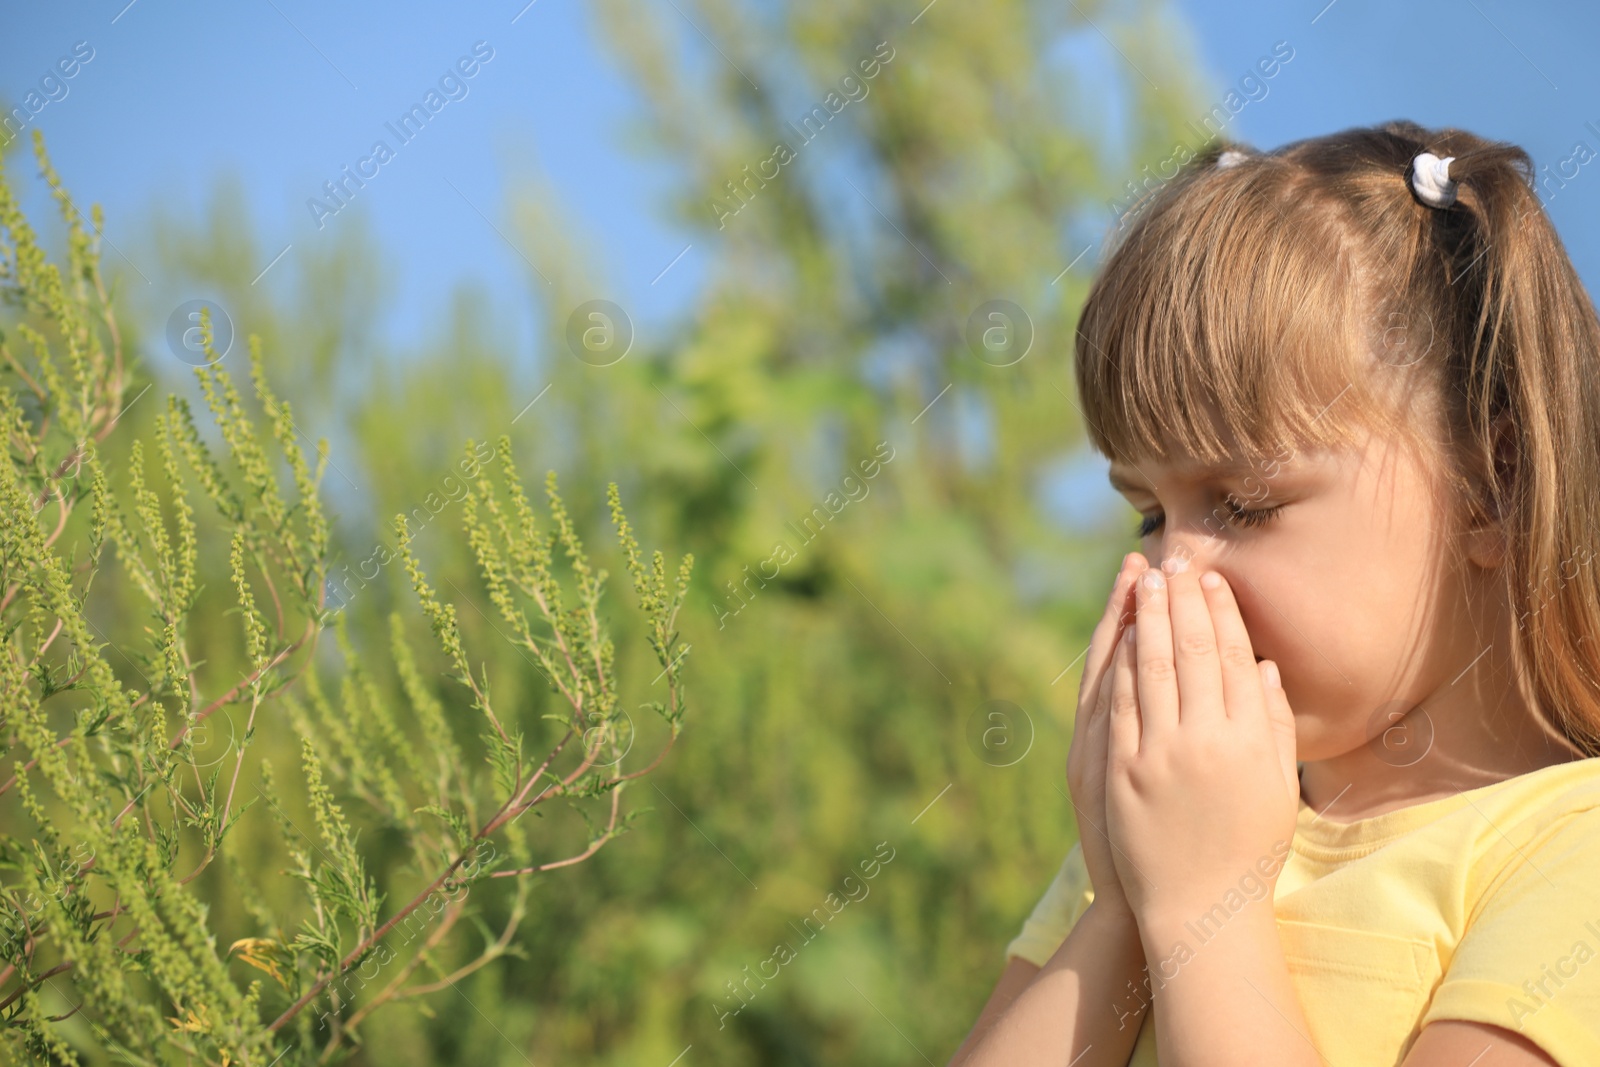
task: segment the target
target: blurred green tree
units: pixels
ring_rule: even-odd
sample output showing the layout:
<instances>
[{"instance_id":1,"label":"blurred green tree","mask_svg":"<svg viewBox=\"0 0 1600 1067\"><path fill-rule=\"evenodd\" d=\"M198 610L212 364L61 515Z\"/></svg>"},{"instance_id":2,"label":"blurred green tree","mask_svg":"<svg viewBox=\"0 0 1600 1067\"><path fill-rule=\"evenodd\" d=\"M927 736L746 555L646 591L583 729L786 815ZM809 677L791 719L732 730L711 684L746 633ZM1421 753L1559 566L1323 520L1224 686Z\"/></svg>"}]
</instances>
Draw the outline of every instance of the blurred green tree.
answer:
<instances>
[{"instance_id":1,"label":"blurred green tree","mask_svg":"<svg viewBox=\"0 0 1600 1067\"><path fill-rule=\"evenodd\" d=\"M494 682L496 707L549 708L542 671L503 639L449 456L469 436L561 471L574 526L586 532L606 520L600 484L617 483L635 523L693 551L699 573L681 617L697 660L695 717L646 790L649 825L570 870L474 883L463 913L502 954L467 974L479 951L452 939L428 948L413 995L343 1045L361 1063L777 1064L943 1062L961 1041L1004 963L1000 953L1076 838L1063 768L1080 656L1133 524L1068 531L1051 518L1040 487L1085 452L1069 363L1072 331L1095 260L1088 253L1145 163L1170 158L1212 101L1166 4L922 3L735 4L706 0L659 8L599 0L595 23L646 110L631 139L678 175L669 211L714 263L701 296L671 325L640 329L623 359L572 349L568 323L594 300L617 298L584 250L594 246L538 173L517 174L507 212L544 332L531 357L516 358L503 311L468 286L455 291L440 329L405 352L385 350L370 333L391 295L384 251L358 211L259 286L250 283L276 249L250 233L236 187L223 187L207 213L151 217L152 294L129 293L152 322L202 287L257 334L274 389L330 440L328 563L358 662L327 669L376 701L433 686L433 669L383 671L388 620L407 591L388 577L400 539L374 516L414 515L413 544ZM249 815L228 836L238 844L234 882L204 872L192 884L221 943L252 927L254 902L237 888L261 882L261 907L289 906L276 870L295 865L271 819ZM335 761L324 770L328 789L368 818L358 851L380 887L408 878L408 846L381 818L383 787ZM664 685L638 619L615 618L619 677ZM300 759L293 733L252 742L278 765ZM137 620L145 607L106 587L103 620ZM470 692L435 692L452 727L472 713ZM659 751L664 727L629 707L639 744ZM236 634L239 622L202 598L192 617ZM582 851L584 826L549 826L550 840ZM78 1017L59 1025L87 1049L93 1036ZM143 434L155 415L136 403L124 418ZM200 554L211 583L232 587L227 571ZM1110 61L1090 68L1072 59L1094 46ZM238 665L206 648L219 679ZM995 300L1022 312L992 320Z\"/></svg>"}]
</instances>

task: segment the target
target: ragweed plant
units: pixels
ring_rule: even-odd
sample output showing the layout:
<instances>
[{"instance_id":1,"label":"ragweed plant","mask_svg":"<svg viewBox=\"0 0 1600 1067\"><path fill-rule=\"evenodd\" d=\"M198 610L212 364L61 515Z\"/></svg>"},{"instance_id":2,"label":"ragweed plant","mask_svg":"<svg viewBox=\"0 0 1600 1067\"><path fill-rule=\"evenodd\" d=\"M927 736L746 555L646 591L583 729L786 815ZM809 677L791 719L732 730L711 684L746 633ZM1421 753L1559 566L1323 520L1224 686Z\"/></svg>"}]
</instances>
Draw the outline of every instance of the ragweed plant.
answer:
<instances>
[{"instance_id":1,"label":"ragweed plant","mask_svg":"<svg viewBox=\"0 0 1600 1067\"><path fill-rule=\"evenodd\" d=\"M500 633L550 690L545 708L495 698L488 663L474 658L454 605L431 587L403 514L394 519L402 559L437 649L418 651L404 613L392 612L380 641L328 601L331 528L318 494L330 457L325 439L308 462L291 406L268 387L259 338L248 342L253 393L267 424L263 434L215 349L208 317L199 326L206 363L193 369L216 430L203 434L186 399L169 395L147 442L119 423L152 385L129 395L135 376L99 265L100 208L87 228L34 133L35 156L67 224L66 271L47 259L0 169L0 417L7 439L0 488L0 1049L6 1062L259 1065L329 1063L360 1047L360 1025L379 1007L442 990L516 948L532 875L582 862L628 827L624 787L657 767L682 728L682 659L675 623L689 584L692 556L671 575L660 551L644 560L612 483L607 500L652 649L666 698L646 705L665 722L666 740L650 763L624 772L635 739L599 603L607 572L594 568L549 473L547 527L525 494L506 436L493 477L469 440L463 526ZM556 828L521 816L561 798L588 822L584 847L561 849ZM453 967L441 962L451 934L466 916L487 934L482 951ZM475 887L505 879L497 933L468 904ZM221 723L231 732L224 756L207 759ZM362 832L389 842L379 865ZM96 586L110 544L117 568ZM266 752L289 755L289 768L275 770ZM272 863L252 854L277 842ZM440 661L455 683L438 683Z\"/></svg>"}]
</instances>

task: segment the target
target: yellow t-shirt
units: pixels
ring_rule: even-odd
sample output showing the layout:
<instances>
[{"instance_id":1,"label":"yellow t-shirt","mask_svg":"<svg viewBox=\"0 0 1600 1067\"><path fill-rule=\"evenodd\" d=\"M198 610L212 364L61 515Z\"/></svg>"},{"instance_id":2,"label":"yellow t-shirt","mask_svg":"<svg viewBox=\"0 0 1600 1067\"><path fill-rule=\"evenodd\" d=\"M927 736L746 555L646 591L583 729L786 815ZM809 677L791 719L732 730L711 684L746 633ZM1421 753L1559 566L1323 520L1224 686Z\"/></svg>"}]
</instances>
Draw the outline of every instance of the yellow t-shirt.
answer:
<instances>
[{"instance_id":1,"label":"yellow t-shirt","mask_svg":"<svg viewBox=\"0 0 1600 1067\"><path fill-rule=\"evenodd\" d=\"M1560 764L1352 823L1333 823L1301 801L1292 848L1276 883L1274 903L1285 960L1309 1025L1308 1037L1330 1067L1399 1065L1425 1024L1444 1019L1479 1021L1521 1033L1564 1067L1600 1066L1600 756ZM1044 966L1094 897L1077 843L1006 953ZM1129 1067L1157 1067L1153 1015L1146 1011ZM1129 1014L1151 998L1149 986L1121 993L1118 1015Z\"/></svg>"}]
</instances>

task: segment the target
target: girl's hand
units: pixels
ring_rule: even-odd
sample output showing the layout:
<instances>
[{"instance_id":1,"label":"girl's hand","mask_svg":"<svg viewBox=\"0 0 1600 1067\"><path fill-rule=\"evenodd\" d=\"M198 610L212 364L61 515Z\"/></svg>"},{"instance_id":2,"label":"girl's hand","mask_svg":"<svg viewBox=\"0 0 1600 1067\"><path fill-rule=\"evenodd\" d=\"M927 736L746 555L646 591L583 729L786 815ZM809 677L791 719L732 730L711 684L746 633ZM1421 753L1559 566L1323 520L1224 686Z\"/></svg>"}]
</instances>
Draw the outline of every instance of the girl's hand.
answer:
<instances>
[{"instance_id":1,"label":"girl's hand","mask_svg":"<svg viewBox=\"0 0 1600 1067\"><path fill-rule=\"evenodd\" d=\"M1137 582L1137 618L1114 658L1106 792L1107 824L1121 881L1136 916L1188 919L1210 910L1252 873L1273 888L1294 834L1299 796L1293 745L1293 717L1282 687L1266 682L1269 661L1257 665L1246 628L1227 582L1217 575L1214 587L1205 588L1191 569L1167 578L1154 569L1144 571Z\"/></svg>"},{"instance_id":2,"label":"girl's hand","mask_svg":"<svg viewBox=\"0 0 1600 1067\"><path fill-rule=\"evenodd\" d=\"M1106 777L1111 691L1111 660L1126 624L1133 619L1133 578L1148 565L1144 557L1136 552L1125 556L1104 612L1092 636L1081 681L1073 736L1068 753L1067 782L1077 821L1084 860L1100 914L1131 912L1113 863L1106 819Z\"/></svg>"}]
</instances>

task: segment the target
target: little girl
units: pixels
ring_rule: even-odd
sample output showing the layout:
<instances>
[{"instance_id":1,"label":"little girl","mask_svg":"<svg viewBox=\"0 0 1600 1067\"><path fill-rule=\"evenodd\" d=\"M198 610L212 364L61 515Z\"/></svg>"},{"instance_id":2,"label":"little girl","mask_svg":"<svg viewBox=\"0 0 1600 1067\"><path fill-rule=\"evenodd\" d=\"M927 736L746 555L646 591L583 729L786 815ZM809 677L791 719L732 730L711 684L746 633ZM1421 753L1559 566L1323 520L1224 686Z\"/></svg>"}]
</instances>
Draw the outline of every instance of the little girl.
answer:
<instances>
[{"instance_id":1,"label":"little girl","mask_svg":"<svg viewBox=\"0 0 1600 1067\"><path fill-rule=\"evenodd\" d=\"M1067 774L1080 837L1008 952L1006 970L953 1064L1313 1067L1600 1066L1600 581L1591 565L1600 517L1600 321L1539 201L1525 151L1462 131L1395 122L1299 141L1267 153L1213 146L1134 208L1090 293L1078 327L1075 371L1087 428L1117 487L1144 516L1086 655Z\"/></svg>"}]
</instances>

